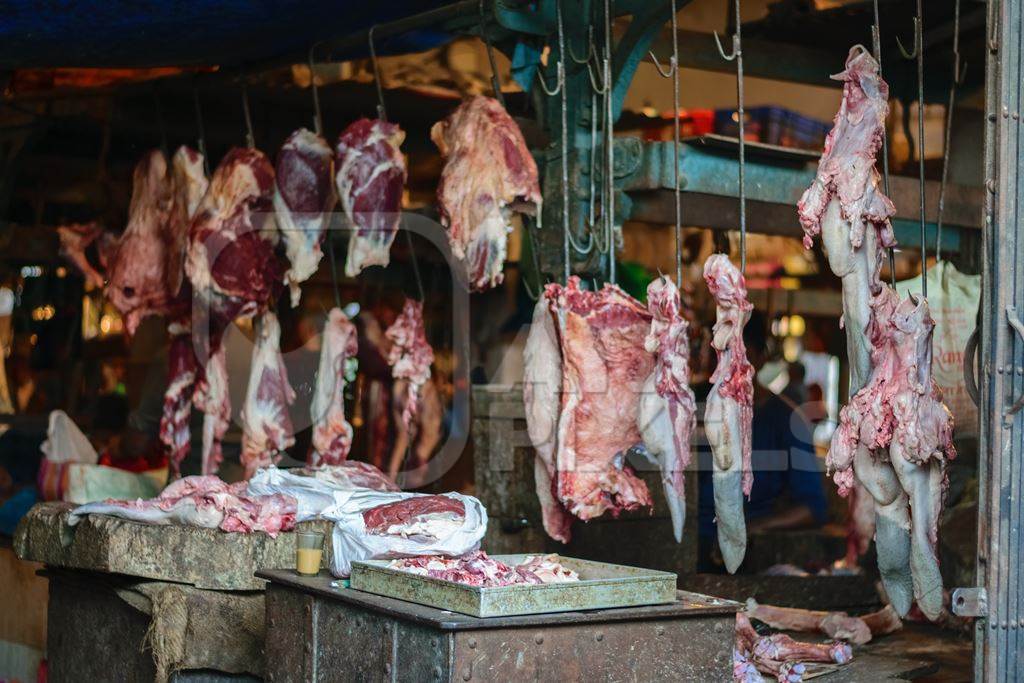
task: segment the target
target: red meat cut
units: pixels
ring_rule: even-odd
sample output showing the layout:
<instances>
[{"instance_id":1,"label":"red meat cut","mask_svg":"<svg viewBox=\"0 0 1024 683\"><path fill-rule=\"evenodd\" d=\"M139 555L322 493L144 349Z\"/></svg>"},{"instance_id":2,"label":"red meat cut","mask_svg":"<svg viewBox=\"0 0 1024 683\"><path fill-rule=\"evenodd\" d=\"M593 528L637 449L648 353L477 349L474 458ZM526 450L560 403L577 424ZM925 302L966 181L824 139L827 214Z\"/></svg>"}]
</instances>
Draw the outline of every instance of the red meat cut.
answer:
<instances>
[{"instance_id":1,"label":"red meat cut","mask_svg":"<svg viewBox=\"0 0 1024 683\"><path fill-rule=\"evenodd\" d=\"M497 100L477 95L465 101L449 116L431 128L431 137L446 161L437 193L441 222L446 226L453 255L464 265L470 290L479 291L501 284L507 249L507 234L511 231L514 213L540 214L541 206L537 167L518 126Z\"/></svg>"},{"instance_id":2,"label":"red meat cut","mask_svg":"<svg viewBox=\"0 0 1024 683\"><path fill-rule=\"evenodd\" d=\"M362 513L366 532L377 534L387 534L392 527L409 525L416 521L421 521L431 517L439 517L461 522L465 517L465 505L459 500L443 495L429 495L425 496L415 496L399 501L370 508Z\"/></svg>"},{"instance_id":3,"label":"red meat cut","mask_svg":"<svg viewBox=\"0 0 1024 683\"><path fill-rule=\"evenodd\" d=\"M580 289L579 277L570 277L567 287L550 283L544 290L557 326L562 361L561 400L557 432L555 495L570 513L583 520L593 519L609 511L613 513L653 505L648 489L624 461L626 451L641 443L637 422L641 391L654 366L654 356L645 350L644 341L651 325L651 317L646 308L615 285L607 284L598 293Z\"/></svg>"},{"instance_id":4,"label":"red meat cut","mask_svg":"<svg viewBox=\"0 0 1024 683\"><path fill-rule=\"evenodd\" d=\"M325 139L308 130L301 129L289 135L278 154L275 175L276 188L273 199L279 229L283 238L290 267L285 274L285 282L289 285L292 307L297 306L301 296L300 284L310 278L316 271L323 254L321 244L330 221L331 211L336 201L332 181L332 152Z\"/></svg>"},{"instance_id":5,"label":"red meat cut","mask_svg":"<svg viewBox=\"0 0 1024 683\"><path fill-rule=\"evenodd\" d=\"M215 171L208 191L200 204L190 229L186 268L198 309L193 317L201 329L194 325L193 334L198 337L203 351L208 353L218 348L227 325L236 318L252 316L266 309L272 297L279 291L282 280L281 265L274 253L277 235L273 211L274 169L265 155L256 149L235 148L228 153Z\"/></svg>"},{"instance_id":6,"label":"red meat cut","mask_svg":"<svg viewBox=\"0 0 1024 683\"><path fill-rule=\"evenodd\" d=\"M405 159L400 150L406 134L397 125L379 120L361 119L351 124L340 136L336 146L336 188L344 211L353 231L350 237L345 269L346 276L354 277L367 267L375 265L386 266L389 262L389 252L401 220L402 196L407 176Z\"/></svg>"}]
</instances>

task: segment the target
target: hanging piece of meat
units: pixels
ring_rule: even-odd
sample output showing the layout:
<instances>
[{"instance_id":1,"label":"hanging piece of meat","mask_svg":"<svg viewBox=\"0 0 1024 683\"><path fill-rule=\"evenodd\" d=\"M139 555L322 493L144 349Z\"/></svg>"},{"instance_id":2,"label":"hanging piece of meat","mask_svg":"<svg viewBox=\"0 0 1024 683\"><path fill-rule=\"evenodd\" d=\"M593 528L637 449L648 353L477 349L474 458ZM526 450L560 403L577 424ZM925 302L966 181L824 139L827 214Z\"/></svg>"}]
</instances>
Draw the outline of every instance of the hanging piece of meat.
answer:
<instances>
[{"instance_id":1,"label":"hanging piece of meat","mask_svg":"<svg viewBox=\"0 0 1024 683\"><path fill-rule=\"evenodd\" d=\"M705 431L713 456L713 484L718 542L726 568L732 574L744 560L746 545L746 529L742 496L750 494L753 481L751 462L751 433L754 371L747 358L743 331L753 307L748 301L744 277L725 254L713 254L705 263L704 278L717 306L717 315L713 330L712 346L717 352L717 366L711 378L713 385L708 397L705 414Z\"/></svg>"},{"instance_id":2,"label":"hanging piece of meat","mask_svg":"<svg viewBox=\"0 0 1024 683\"><path fill-rule=\"evenodd\" d=\"M159 436L167 451L172 476L179 474L182 461L186 458L190 450L190 421L193 397L197 375L196 359L192 346L192 338L188 328L173 323L168 330L171 338L168 354L168 386L164 394L163 411L159 431Z\"/></svg>"},{"instance_id":3,"label":"hanging piece of meat","mask_svg":"<svg viewBox=\"0 0 1024 683\"><path fill-rule=\"evenodd\" d=\"M430 367L434 360L434 353L426 338L422 314L422 302L407 298L403 310L384 334L391 344L387 360L392 369L392 375L395 380L406 380L406 398L402 412L402 422L407 433L411 434L418 411L421 387L430 380Z\"/></svg>"},{"instance_id":4,"label":"hanging piece of meat","mask_svg":"<svg viewBox=\"0 0 1024 683\"><path fill-rule=\"evenodd\" d=\"M132 336L144 316L163 313L170 300L171 273L167 272L168 254L174 247L173 239L168 233L173 191L173 183L164 154L159 150L152 150L139 161L134 170L132 195L127 226L122 236L108 272L109 276L105 291L107 297L124 319L126 332Z\"/></svg>"},{"instance_id":5,"label":"hanging piece of meat","mask_svg":"<svg viewBox=\"0 0 1024 683\"><path fill-rule=\"evenodd\" d=\"M475 292L501 284L507 248L507 234L511 231L513 217L516 212L538 215L542 209L536 164L517 125L497 100L477 95L465 101L447 118L433 126L430 136L446 160L437 194L442 225L446 225L453 255L465 266L469 288Z\"/></svg>"},{"instance_id":6,"label":"hanging piece of meat","mask_svg":"<svg viewBox=\"0 0 1024 683\"><path fill-rule=\"evenodd\" d=\"M680 314L680 294L673 281L665 276L652 281L647 289L648 308L652 317L650 330L645 340L645 351L656 355L655 368L645 383L639 407L638 424L646 451L660 468L665 495L670 511L676 541L681 542L686 512L684 472L689 463L691 438L696 425L696 401L690 386L688 322Z\"/></svg>"},{"instance_id":7,"label":"hanging piece of meat","mask_svg":"<svg viewBox=\"0 0 1024 683\"><path fill-rule=\"evenodd\" d=\"M228 325L236 318L252 316L266 309L282 283L282 270L274 252L277 235L272 209L274 170L266 156L255 149L234 148L226 155L216 170L191 224L185 267L193 291L193 342L199 366L194 405L205 413L203 435L203 474L215 472L221 460L220 442L230 423L231 414L226 363L221 342Z\"/></svg>"},{"instance_id":8,"label":"hanging piece of meat","mask_svg":"<svg viewBox=\"0 0 1024 683\"><path fill-rule=\"evenodd\" d=\"M323 254L321 247L335 201L332 177L332 152L325 139L306 129L301 129L292 133L286 140L278 154L275 172L275 190L273 201L278 227L283 238L290 267L285 274L285 283L289 286L292 306L297 306L301 296L300 284L315 274Z\"/></svg>"},{"instance_id":9,"label":"hanging piece of meat","mask_svg":"<svg viewBox=\"0 0 1024 683\"><path fill-rule=\"evenodd\" d=\"M60 245L60 254L78 270L89 284L95 288L104 287L105 276L103 274L117 249L118 239L114 234L105 230L97 223L91 222L86 224L69 224L57 228ZM96 244L99 257L99 268L94 267L87 257L87 250L92 243Z\"/></svg>"},{"instance_id":10,"label":"hanging piece of meat","mask_svg":"<svg viewBox=\"0 0 1024 683\"><path fill-rule=\"evenodd\" d=\"M406 135L396 124L378 120L361 119L351 124L340 136L336 146L336 188L343 208L352 229L345 269L346 276L354 277L367 267L375 265L385 266L389 264L389 252L401 220L402 196L407 176L405 158L399 149Z\"/></svg>"},{"instance_id":11,"label":"hanging piece of meat","mask_svg":"<svg viewBox=\"0 0 1024 683\"><path fill-rule=\"evenodd\" d=\"M541 507L544 529L553 539L566 543L570 540L572 517L557 497L554 485L556 477L556 454L558 423L560 411L562 376L562 357L550 299L546 294L539 298L534 310L531 327L524 350L524 381L523 388L528 434L536 452L534 470L535 486Z\"/></svg>"},{"instance_id":12,"label":"hanging piece of meat","mask_svg":"<svg viewBox=\"0 0 1024 683\"><path fill-rule=\"evenodd\" d=\"M245 402L241 412L243 431L241 461L245 469L245 479L249 478L259 469L278 462L286 449L294 445L295 439L288 407L295 401L295 393L290 385L280 349L280 326L274 313L268 310L257 319L256 338Z\"/></svg>"},{"instance_id":13,"label":"hanging piece of meat","mask_svg":"<svg viewBox=\"0 0 1024 683\"><path fill-rule=\"evenodd\" d=\"M226 357L224 346L220 345L212 354L197 374L193 403L196 408L204 413L202 444L201 473L207 475L216 473L223 459L221 443L230 425L231 419L231 406L227 372Z\"/></svg>"},{"instance_id":14,"label":"hanging piece of meat","mask_svg":"<svg viewBox=\"0 0 1024 683\"><path fill-rule=\"evenodd\" d=\"M350 360L354 362L357 351L357 329L340 308L333 308L329 313L321 338L321 352L315 390L310 410L313 423L312 449L307 463L312 467L323 465L339 465L345 461L352 445L353 428L345 416L344 391L346 384L346 367Z\"/></svg>"},{"instance_id":15,"label":"hanging piece of meat","mask_svg":"<svg viewBox=\"0 0 1024 683\"><path fill-rule=\"evenodd\" d=\"M891 226L894 205L881 193L879 174L873 167L884 136L884 123L888 110L888 85L881 79L878 64L861 45L850 50L845 71L833 77L844 82L843 98L819 165L817 177L798 204L798 214L805 231L805 245L809 247L815 235L821 234L831 270L842 279L843 318L850 361L849 395L854 396L868 382L871 373L876 344L881 344L885 337L883 321L888 319L899 298L878 277L886 248L896 245ZM900 617L908 614L913 598L911 571L910 503L887 453L859 443L844 452L831 449L828 461L842 494L850 491L858 481L874 500L875 540L880 575L890 600Z\"/></svg>"},{"instance_id":16,"label":"hanging piece of meat","mask_svg":"<svg viewBox=\"0 0 1024 683\"><path fill-rule=\"evenodd\" d=\"M167 262L166 270L170 295L173 297L180 294L182 284L185 280L184 264L188 248L189 234L191 223L209 186L209 181L205 174L203 155L187 146L180 146L172 158L172 189L171 206L167 229Z\"/></svg>"},{"instance_id":17,"label":"hanging piece of meat","mask_svg":"<svg viewBox=\"0 0 1024 683\"><path fill-rule=\"evenodd\" d=\"M190 417L198 369L191 334L191 286L185 281L184 262L187 249L190 223L209 184L204 172L203 157L189 147L181 146L172 159L172 175L173 191L168 232L175 240L167 251L167 270L172 300L168 312L175 317L168 327L170 342L168 354L168 380L159 432L160 439L167 449L172 475L180 474L180 466L190 449Z\"/></svg>"},{"instance_id":18,"label":"hanging piece of meat","mask_svg":"<svg viewBox=\"0 0 1024 683\"><path fill-rule=\"evenodd\" d=\"M911 545L910 564L913 594L919 608L931 620L938 619L943 609L943 588L937 553L938 523L948 482L946 475L946 463L957 455L952 441L953 419L931 374L933 322L925 299L911 295L900 303L895 292L886 287L886 306L875 311L872 341L874 345L872 373L869 380L842 410L830 450L830 465L837 468L836 480L842 485L859 449L867 449L874 458L888 451L888 459L909 501L911 520Z\"/></svg>"},{"instance_id":19,"label":"hanging piece of meat","mask_svg":"<svg viewBox=\"0 0 1024 683\"><path fill-rule=\"evenodd\" d=\"M568 512L582 520L652 505L650 494L645 484L625 462L626 451L642 443L636 421L644 383L654 368L654 356L644 349L644 342L651 325L651 317L646 308L615 285L607 284L598 293L580 289L579 277L570 277L567 287L549 283L544 290L558 333L562 363L561 391L555 460L555 495Z\"/></svg>"},{"instance_id":20,"label":"hanging piece of meat","mask_svg":"<svg viewBox=\"0 0 1024 683\"><path fill-rule=\"evenodd\" d=\"M219 347L223 333L232 320L239 317L250 317L265 310L282 283L281 265L274 253L277 237L273 211L274 169L265 155L254 149L235 148L228 153L215 171L208 190L198 208L190 230L186 269L197 305L196 318L206 329L194 329L203 350L208 353Z\"/></svg>"}]
</instances>

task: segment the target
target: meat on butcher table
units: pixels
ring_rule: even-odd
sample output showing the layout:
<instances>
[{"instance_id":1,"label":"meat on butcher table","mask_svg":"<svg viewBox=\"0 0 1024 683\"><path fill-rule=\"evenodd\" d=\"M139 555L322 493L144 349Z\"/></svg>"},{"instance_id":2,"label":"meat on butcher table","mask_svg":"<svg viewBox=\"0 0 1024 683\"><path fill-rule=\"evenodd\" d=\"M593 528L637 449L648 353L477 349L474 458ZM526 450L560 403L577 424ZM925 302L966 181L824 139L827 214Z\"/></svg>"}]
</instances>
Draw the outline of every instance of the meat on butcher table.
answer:
<instances>
[{"instance_id":1,"label":"meat on butcher table","mask_svg":"<svg viewBox=\"0 0 1024 683\"><path fill-rule=\"evenodd\" d=\"M348 126L339 137L336 147L336 187L344 211L352 229L345 269L346 276L354 277L367 267L375 265L388 266L390 259L389 253L401 220L402 197L407 175L405 158L399 149L406 135L396 124L378 120L361 119Z\"/></svg>"},{"instance_id":2,"label":"meat on butcher table","mask_svg":"<svg viewBox=\"0 0 1024 683\"><path fill-rule=\"evenodd\" d=\"M350 360L354 362L357 350L357 329L340 308L333 308L329 313L321 338L321 352L317 375L315 391L310 410L313 423L312 447L308 464L312 467L323 465L339 465L345 461L352 445L353 429L345 415L344 390L346 386L346 367Z\"/></svg>"},{"instance_id":3,"label":"meat on butcher table","mask_svg":"<svg viewBox=\"0 0 1024 683\"><path fill-rule=\"evenodd\" d=\"M245 478L249 478L259 469L278 462L286 449L295 444L294 434L288 408L295 399L295 393L290 385L280 349L280 326L274 313L268 310L257 319L256 338L245 402L241 412L243 431L241 461L245 469Z\"/></svg>"},{"instance_id":4,"label":"meat on butcher table","mask_svg":"<svg viewBox=\"0 0 1024 683\"><path fill-rule=\"evenodd\" d=\"M718 543L726 568L730 573L735 572L744 559L746 547L746 529L742 496L750 494L753 482L751 452L754 370L747 358L742 332L752 312L743 276L725 254L712 254L705 263L704 278L717 305L717 317L713 329L712 347L717 351L718 362L711 379L713 385L708 397L705 412L705 432L712 450L713 472L713 485Z\"/></svg>"},{"instance_id":5,"label":"meat on butcher table","mask_svg":"<svg viewBox=\"0 0 1024 683\"><path fill-rule=\"evenodd\" d=\"M696 423L696 401L690 386L688 322L682 316L679 290L669 277L661 277L651 282L647 289L648 308L652 316L651 328L645 340L645 349L656 357L654 370L645 383L639 407L638 424L646 451L660 468L665 495L670 511L676 541L681 542L686 513L684 473L691 456L691 439Z\"/></svg>"},{"instance_id":6,"label":"meat on butcher table","mask_svg":"<svg viewBox=\"0 0 1024 683\"><path fill-rule=\"evenodd\" d=\"M292 133L286 140L278 154L275 172L275 188L273 203L290 267L285 274L285 282L289 286L292 306L297 306L301 296L300 285L316 272L323 253L321 247L335 201L332 177L332 150L323 138L305 128Z\"/></svg>"},{"instance_id":7,"label":"meat on butcher table","mask_svg":"<svg viewBox=\"0 0 1024 683\"><path fill-rule=\"evenodd\" d=\"M446 225L453 256L465 266L469 288L475 292L501 284L507 248L507 235L511 230L515 212L539 214L541 206L537 167L519 128L498 101L484 96L476 96L465 101L447 118L433 126L430 136L446 160L438 190L438 201L442 225Z\"/></svg>"},{"instance_id":8,"label":"meat on butcher table","mask_svg":"<svg viewBox=\"0 0 1024 683\"><path fill-rule=\"evenodd\" d=\"M646 485L625 462L625 453L642 442L637 423L642 388L656 365L654 356L643 348L653 318L644 306L611 283L598 292L582 291L578 277L573 276L566 286L548 284L537 307L525 353L525 400L529 435L537 450L536 483L547 533L562 542L569 540L571 515L583 520L653 504Z\"/></svg>"}]
</instances>

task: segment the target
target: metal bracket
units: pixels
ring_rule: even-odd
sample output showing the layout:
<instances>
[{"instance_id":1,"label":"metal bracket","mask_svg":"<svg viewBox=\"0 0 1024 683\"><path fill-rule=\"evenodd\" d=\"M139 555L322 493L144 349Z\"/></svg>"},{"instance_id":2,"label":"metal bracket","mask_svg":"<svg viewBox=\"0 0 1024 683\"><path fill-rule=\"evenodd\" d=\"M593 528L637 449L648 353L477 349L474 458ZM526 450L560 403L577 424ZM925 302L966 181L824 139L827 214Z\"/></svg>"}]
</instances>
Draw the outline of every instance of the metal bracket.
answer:
<instances>
[{"instance_id":1,"label":"metal bracket","mask_svg":"<svg viewBox=\"0 0 1024 683\"><path fill-rule=\"evenodd\" d=\"M951 605L953 613L957 616L964 617L985 617L988 615L987 592L984 587L972 587L968 588L957 588L952 592Z\"/></svg>"},{"instance_id":2,"label":"metal bracket","mask_svg":"<svg viewBox=\"0 0 1024 683\"><path fill-rule=\"evenodd\" d=\"M976 327L969 338L965 347L964 356L964 365L963 372L965 383L965 388L968 394L975 406L980 406L980 396L978 386L976 361L977 355L977 351L980 339L980 327Z\"/></svg>"},{"instance_id":3,"label":"metal bracket","mask_svg":"<svg viewBox=\"0 0 1024 683\"><path fill-rule=\"evenodd\" d=\"M1015 306L1009 305L1005 308L1008 322L1021 338L1024 343L1024 325L1017 315ZM1014 415L1024 407L1024 395L1022 395L1012 406L1006 413L1004 417L1009 417Z\"/></svg>"}]
</instances>

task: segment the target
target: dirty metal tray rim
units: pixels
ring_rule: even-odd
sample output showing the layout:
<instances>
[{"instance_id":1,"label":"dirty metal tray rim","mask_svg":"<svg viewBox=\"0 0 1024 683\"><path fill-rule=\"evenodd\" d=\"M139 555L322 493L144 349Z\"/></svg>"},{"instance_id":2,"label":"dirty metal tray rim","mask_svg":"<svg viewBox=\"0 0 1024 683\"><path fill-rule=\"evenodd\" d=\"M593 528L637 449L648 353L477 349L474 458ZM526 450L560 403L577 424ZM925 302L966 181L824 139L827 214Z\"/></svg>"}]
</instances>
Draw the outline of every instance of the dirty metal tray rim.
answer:
<instances>
[{"instance_id":1,"label":"dirty metal tray rim","mask_svg":"<svg viewBox=\"0 0 1024 683\"><path fill-rule=\"evenodd\" d=\"M256 575L270 582L268 589L279 588L328 600L334 600L418 624L447 631L453 631L544 626L571 626L584 623L591 624L683 618L716 618L724 616L730 617L745 607L742 603L684 590L676 590L674 602L665 604L612 608L584 611L574 611L482 618L409 601L345 587L324 570L317 576L308 577L299 575L292 570L262 570Z\"/></svg>"},{"instance_id":2,"label":"dirty metal tray rim","mask_svg":"<svg viewBox=\"0 0 1024 683\"><path fill-rule=\"evenodd\" d=\"M391 560L369 560L353 562L350 584L353 589L481 618L632 607L667 604L675 601L677 577L675 573L559 556L559 560L567 567L590 574L603 572L621 575L589 578L574 582L489 587L471 586L456 582L416 574L388 567ZM536 554L492 555L495 560L515 565Z\"/></svg>"}]
</instances>

